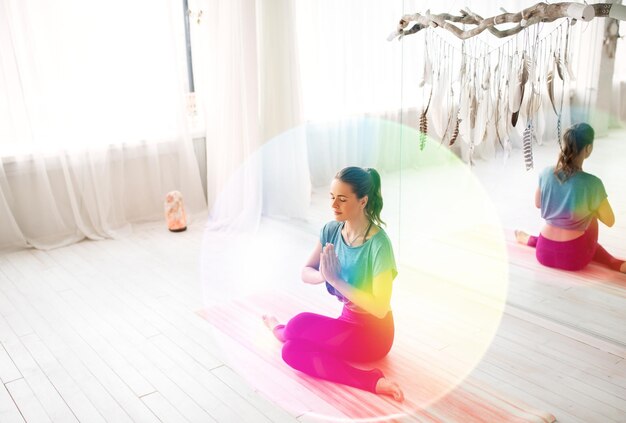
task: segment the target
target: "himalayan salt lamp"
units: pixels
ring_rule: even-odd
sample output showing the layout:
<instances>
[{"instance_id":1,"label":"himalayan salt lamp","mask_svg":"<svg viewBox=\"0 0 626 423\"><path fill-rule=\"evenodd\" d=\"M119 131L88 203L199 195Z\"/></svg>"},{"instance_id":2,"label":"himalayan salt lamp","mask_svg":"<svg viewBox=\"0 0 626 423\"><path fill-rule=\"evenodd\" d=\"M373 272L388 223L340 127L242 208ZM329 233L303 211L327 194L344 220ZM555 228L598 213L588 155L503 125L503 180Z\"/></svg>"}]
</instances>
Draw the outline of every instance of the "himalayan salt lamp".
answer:
<instances>
[{"instance_id":1,"label":"himalayan salt lamp","mask_svg":"<svg viewBox=\"0 0 626 423\"><path fill-rule=\"evenodd\" d=\"M173 232L181 232L186 230L186 220L187 220L182 198L182 194L178 191L171 191L166 196L164 207L168 229Z\"/></svg>"}]
</instances>

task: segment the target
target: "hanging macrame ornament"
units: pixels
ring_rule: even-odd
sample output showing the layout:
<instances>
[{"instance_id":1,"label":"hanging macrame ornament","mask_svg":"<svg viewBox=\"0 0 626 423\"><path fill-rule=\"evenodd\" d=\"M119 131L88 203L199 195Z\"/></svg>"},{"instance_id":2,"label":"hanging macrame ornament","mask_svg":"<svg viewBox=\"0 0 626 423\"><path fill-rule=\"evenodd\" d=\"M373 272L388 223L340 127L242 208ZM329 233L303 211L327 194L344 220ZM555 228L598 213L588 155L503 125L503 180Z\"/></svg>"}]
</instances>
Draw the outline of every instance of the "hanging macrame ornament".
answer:
<instances>
[{"instance_id":1,"label":"hanging macrame ornament","mask_svg":"<svg viewBox=\"0 0 626 423\"><path fill-rule=\"evenodd\" d=\"M416 13L403 15L395 31L388 36L386 40L390 41L397 37L416 33L425 28L443 28L462 40L474 37L486 30L499 38L505 38L516 34L534 25L544 22L552 22L558 19L565 18L572 18L572 23L578 20L588 22L597 17L611 17L624 21L624 6L620 4L607 4L603 3L589 4L581 4L573 2L562 2L551 4L540 2L516 13L510 13L503 10L503 14L484 18L470 11L467 7L461 10L460 17L448 13L432 14L427 10L425 14ZM505 30L500 30L495 26L513 22L514 26ZM463 24L461 28L456 24ZM409 27L413 22L414 26Z\"/></svg>"},{"instance_id":2,"label":"hanging macrame ornament","mask_svg":"<svg viewBox=\"0 0 626 423\"><path fill-rule=\"evenodd\" d=\"M527 171L533 168L533 163L532 142L532 132L533 128L532 124L532 120L529 120L523 135L523 151L526 168Z\"/></svg>"}]
</instances>

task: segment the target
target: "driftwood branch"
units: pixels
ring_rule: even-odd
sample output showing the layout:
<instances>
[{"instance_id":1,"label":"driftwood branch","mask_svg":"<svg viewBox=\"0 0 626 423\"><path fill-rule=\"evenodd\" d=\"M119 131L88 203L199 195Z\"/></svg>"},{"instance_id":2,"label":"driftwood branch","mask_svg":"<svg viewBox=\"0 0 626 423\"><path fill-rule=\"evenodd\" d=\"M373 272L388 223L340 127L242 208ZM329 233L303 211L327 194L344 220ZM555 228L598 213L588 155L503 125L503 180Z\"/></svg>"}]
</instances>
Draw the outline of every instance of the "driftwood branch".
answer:
<instances>
[{"instance_id":1,"label":"driftwood branch","mask_svg":"<svg viewBox=\"0 0 626 423\"><path fill-rule=\"evenodd\" d=\"M601 3L589 5L569 2L561 2L552 4L538 3L517 13L505 13L487 18L483 18L467 9L461 10L459 16L444 13L440 14L431 14L429 10L423 15L418 13L403 16L399 23L397 30L388 36L389 40L418 32L427 27L440 27L449 31L461 39L467 39L477 35L487 30L496 37L503 38L516 34L526 28L540 22L550 22L564 18L575 20L589 21L596 17L609 17L621 20L626 20L626 6L619 4ZM499 30L496 26L502 24L518 24L505 30ZM474 26L465 31L456 24Z\"/></svg>"}]
</instances>

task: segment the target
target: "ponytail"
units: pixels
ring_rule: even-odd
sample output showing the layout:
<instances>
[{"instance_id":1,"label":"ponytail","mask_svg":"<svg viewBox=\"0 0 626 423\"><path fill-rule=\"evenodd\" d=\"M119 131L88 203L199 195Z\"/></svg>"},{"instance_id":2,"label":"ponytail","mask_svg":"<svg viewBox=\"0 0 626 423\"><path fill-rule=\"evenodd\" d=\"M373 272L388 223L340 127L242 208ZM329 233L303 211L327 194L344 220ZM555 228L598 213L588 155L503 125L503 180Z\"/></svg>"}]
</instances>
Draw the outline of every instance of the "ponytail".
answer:
<instances>
[{"instance_id":1,"label":"ponytail","mask_svg":"<svg viewBox=\"0 0 626 423\"><path fill-rule=\"evenodd\" d=\"M563 146L556 166L554 172L555 176L563 183L575 173L581 170L579 166L574 163L575 160L587 145L592 144L594 139L594 131L592 127L585 123L578 123L567 129L563 135Z\"/></svg>"},{"instance_id":2,"label":"ponytail","mask_svg":"<svg viewBox=\"0 0 626 423\"><path fill-rule=\"evenodd\" d=\"M383 200L381 190L381 179L379 173L373 168L366 168L367 173L370 175L372 183L370 191L367 204L365 208L365 213L369 220L378 226L385 225L380 216L383 206Z\"/></svg>"}]
</instances>

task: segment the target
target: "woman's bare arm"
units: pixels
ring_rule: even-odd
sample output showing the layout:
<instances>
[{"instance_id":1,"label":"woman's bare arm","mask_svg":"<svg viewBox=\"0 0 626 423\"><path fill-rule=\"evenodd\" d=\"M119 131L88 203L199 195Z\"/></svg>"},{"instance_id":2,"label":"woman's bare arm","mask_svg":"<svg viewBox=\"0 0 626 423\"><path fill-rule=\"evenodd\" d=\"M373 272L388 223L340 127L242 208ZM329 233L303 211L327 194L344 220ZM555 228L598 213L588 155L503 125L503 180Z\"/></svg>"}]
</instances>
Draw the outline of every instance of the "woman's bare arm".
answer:
<instances>
[{"instance_id":1,"label":"woman's bare arm","mask_svg":"<svg viewBox=\"0 0 626 423\"><path fill-rule=\"evenodd\" d=\"M319 271L320 259L320 255L322 251L322 244L318 241L316 246L301 272L301 277L304 282L310 284L319 284L326 281L322 275Z\"/></svg>"},{"instance_id":2,"label":"woman's bare arm","mask_svg":"<svg viewBox=\"0 0 626 423\"><path fill-rule=\"evenodd\" d=\"M605 198L600 205L596 213L599 220L607 226L610 227L615 223L615 217L611 206L607 198Z\"/></svg>"},{"instance_id":3,"label":"woman's bare arm","mask_svg":"<svg viewBox=\"0 0 626 423\"><path fill-rule=\"evenodd\" d=\"M537 208L541 208L541 191L539 187L536 189L535 196L535 205Z\"/></svg>"}]
</instances>

